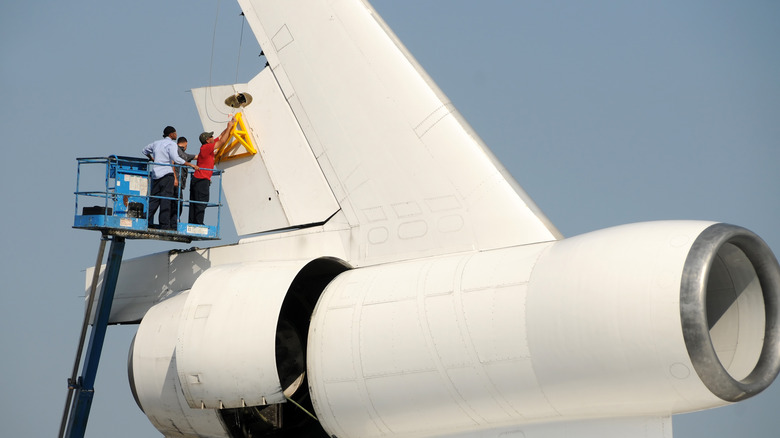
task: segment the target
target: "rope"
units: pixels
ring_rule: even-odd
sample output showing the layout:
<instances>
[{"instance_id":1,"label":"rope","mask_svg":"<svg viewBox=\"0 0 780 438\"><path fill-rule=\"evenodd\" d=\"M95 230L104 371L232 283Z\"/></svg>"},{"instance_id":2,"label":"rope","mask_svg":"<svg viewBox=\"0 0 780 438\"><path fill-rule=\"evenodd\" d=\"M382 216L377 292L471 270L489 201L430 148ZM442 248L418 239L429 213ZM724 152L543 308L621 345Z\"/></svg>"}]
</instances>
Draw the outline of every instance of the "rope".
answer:
<instances>
[{"instance_id":1,"label":"rope","mask_svg":"<svg viewBox=\"0 0 780 438\"><path fill-rule=\"evenodd\" d=\"M214 57L217 27L219 16L220 6L221 0L219 0L217 6L217 10L215 16L214 29L213 27L212 45L210 59L209 72L208 91L204 95L204 108L206 112L206 116L213 122L217 122L209 113L209 109L208 98L211 93L210 92L212 84L213 64Z\"/></svg>"},{"instance_id":2,"label":"rope","mask_svg":"<svg viewBox=\"0 0 780 438\"><path fill-rule=\"evenodd\" d=\"M209 70L209 76L208 89L206 93L204 93L204 109L205 109L207 118L213 122L218 123L226 123L228 120L216 120L209 112L209 104L208 100L210 95L213 102L213 96L211 96L211 89L213 82L213 73L214 55L216 42L217 28L219 16L221 0L218 0L217 9L215 16L214 30L213 30L211 54ZM229 113L222 112L221 116L229 115Z\"/></svg>"},{"instance_id":3,"label":"rope","mask_svg":"<svg viewBox=\"0 0 780 438\"><path fill-rule=\"evenodd\" d=\"M216 41L217 29L218 25L221 0L218 1L212 38L212 44L209 71L208 91L204 95L204 106L207 118L213 122L218 123L224 123L228 120L216 120L209 112L209 98L210 96L214 107L219 108L218 103L213 103L213 97L211 90L213 83L213 70ZM242 17L236 68L236 77L234 83L238 83L241 53L243 44L243 37L246 20L244 12L239 15ZM220 115L224 116L228 116L232 114L232 112L220 112Z\"/></svg>"},{"instance_id":4,"label":"rope","mask_svg":"<svg viewBox=\"0 0 780 438\"><path fill-rule=\"evenodd\" d=\"M296 402L291 398L285 395L285 398L311 417L316 421L319 421L316 417L302 406Z\"/></svg>"},{"instance_id":5,"label":"rope","mask_svg":"<svg viewBox=\"0 0 780 438\"><path fill-rule=\"evenodd\" d=\"M243 12L240 14L242 18L242 23L239 43L239 47L237 60L236 75L235 83L238 83L239 69L241 52L243 40L244 26L246 19L245 21L245 16Z\"/></svg>"},{"instance_id":6,"label":"rope","mask_svg":"<svg viewBox=\"0 0 780 438\"><path fill-rule=\"evenodd\" d=\"M215 44L217 31L217 27L219 16L221 0L218 1L217 10L215 16L215 20L212 39L212 44L210 61L209 76L209 87L213 86L212 85L213 59L214 61Z\"/></svg>"}]
</instances>

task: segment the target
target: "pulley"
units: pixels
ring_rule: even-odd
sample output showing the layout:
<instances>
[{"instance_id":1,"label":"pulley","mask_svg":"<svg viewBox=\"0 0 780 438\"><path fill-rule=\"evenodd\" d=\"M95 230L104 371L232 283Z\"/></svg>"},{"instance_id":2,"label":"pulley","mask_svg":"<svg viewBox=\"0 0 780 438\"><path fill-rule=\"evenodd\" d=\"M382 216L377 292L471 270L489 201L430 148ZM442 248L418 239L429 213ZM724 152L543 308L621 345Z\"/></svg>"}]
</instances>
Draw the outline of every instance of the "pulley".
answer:
<instances>
[{"instance_id":1,"label":"pulley","mask_svg":"<svg viewBox=\"0 0 780 438\"><path fill-rule=\"evenodd\" d=\"M245 107L250 104L251 104L252 100L252 96L248 93L237 93L232 95L225 99L225 104L230 107L235 108L240 108Z\"/></svg>"}]
</instances>

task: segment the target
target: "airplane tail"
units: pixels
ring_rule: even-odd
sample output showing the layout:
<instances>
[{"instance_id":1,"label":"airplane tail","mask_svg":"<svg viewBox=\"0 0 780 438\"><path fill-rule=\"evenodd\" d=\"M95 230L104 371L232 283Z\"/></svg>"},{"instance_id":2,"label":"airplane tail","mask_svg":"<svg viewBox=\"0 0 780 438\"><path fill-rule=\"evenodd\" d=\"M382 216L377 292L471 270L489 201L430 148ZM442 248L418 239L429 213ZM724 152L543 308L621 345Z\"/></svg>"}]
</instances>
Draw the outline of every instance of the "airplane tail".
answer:
<instances>
[{"instance_id":1,"label":"airplane tail","mask_svg":"<svg viewBox=\"0 0 780 438\"><path fill-rule=\"evenodd\" d=\"M270 65L247 84L196 89L193 93L206 130L220 130L232 110L222 102L239 91L253 96L253 102L242 109L260 154L225 164L224 190L240 236L335 221L352 232L352 238L365 247L366 255L409 251L416 255L517 245L558 239L562 236L503 167L374 10L364 1L317 2L240 0L241 5Z\"/></svg>"},{"instance_id":2,"label":"airplane tail","mask_svg":"<svg viewBox=\"0 0 780 438\"><path fill-rule=\"evenodd\" d=\"M671 438L671 414L720 406L754 396L769 386L780 370L780 266L768 246L757 235L734 225L695 221L667 221L626 225L559 240L560 234L500 165L365 0L239 0L270 65L248 83L193 90L206 129L218 132L239 107L256 154L238 153L221 162L223 187L240 235L278 232L244 239L238 244L155 254L123 263L109 323L141 322L130 356L131 385L140 407L163 434L174 436L236 436L443 437L620 437Z\"/></svg>"}]
</instances>

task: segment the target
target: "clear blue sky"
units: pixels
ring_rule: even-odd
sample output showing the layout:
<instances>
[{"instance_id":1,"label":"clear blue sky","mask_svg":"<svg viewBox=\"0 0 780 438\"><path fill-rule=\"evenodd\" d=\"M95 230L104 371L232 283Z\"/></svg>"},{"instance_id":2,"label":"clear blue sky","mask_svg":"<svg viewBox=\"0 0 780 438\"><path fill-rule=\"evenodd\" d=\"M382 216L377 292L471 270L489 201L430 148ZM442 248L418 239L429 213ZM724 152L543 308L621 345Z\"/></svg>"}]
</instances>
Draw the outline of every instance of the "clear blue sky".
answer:
<instances>
[{"instance_id":1,"label":"clear blue sky","mask_svg":"<svg viewBox=\"0 0 780 438\"><path fill-rule=\"evenodd\" d=\"M734 223L755 231L780 253L780 176L780 3L773 1L511 1L375 0L376 8L508 169L567 237L616 224L659 219L705 219ZM120 2L42 0L33 2L5 2L0 13L0 123L6 153L0 234L3 304L0 308L0 352L4 395L0 400L0 436L54 436L58 429L83 311L84 268L94 263L99 234L71 229L76 156L136 155L169 124L194 141L201 130L189 88L247 81L264 66L259 47L246 27L239 57L241 22L238 5L229 1L180 0ZM110 327L88 428L87 437L153 437L160 436L132 401L126 378L126 355L135 327ZM740 405L675 418L675 438L772 437L780 430L780 382L764 393ZM125 254L129 257L183 246L130 240ZM219 4L214 62L210 56ZM225 231L226 244L236 240L234 231Z\"/></svg>"}]
</instances>

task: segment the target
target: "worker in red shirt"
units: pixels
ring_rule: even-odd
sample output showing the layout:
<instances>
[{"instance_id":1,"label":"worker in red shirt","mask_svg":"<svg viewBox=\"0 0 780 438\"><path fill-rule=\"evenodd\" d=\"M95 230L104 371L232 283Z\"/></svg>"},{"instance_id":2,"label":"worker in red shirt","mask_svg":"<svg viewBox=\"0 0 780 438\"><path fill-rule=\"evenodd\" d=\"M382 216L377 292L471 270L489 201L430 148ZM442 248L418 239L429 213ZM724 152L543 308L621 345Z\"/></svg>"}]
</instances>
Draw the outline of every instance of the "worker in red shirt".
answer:
<instances>
[{"instance_id":1,"label":"worker in red shirt","mask_svg":"<svg viewBox=\"0 0 780 438\"><path fill-rule=\"evenodd\" d=\"M203 224L204 220L206 204L209 201L211 177L215 159L215 152L220 150L225 145L236 122L235 118L232 118L225 129L216 141L213 136L213 132L204 132L200 134L199 139L202 145L199 152L197 162L198 170L193 173L193 178L190 187L190 196L189 223L196 224Z\"/></svg>"}]
</instances>

